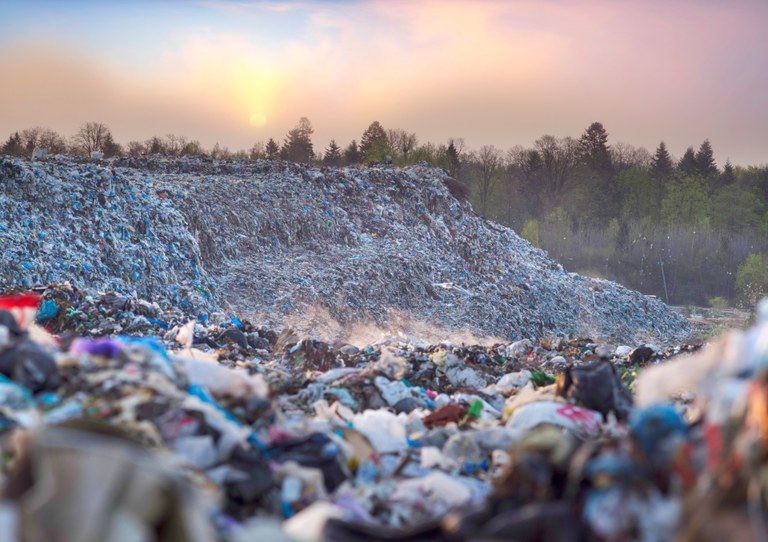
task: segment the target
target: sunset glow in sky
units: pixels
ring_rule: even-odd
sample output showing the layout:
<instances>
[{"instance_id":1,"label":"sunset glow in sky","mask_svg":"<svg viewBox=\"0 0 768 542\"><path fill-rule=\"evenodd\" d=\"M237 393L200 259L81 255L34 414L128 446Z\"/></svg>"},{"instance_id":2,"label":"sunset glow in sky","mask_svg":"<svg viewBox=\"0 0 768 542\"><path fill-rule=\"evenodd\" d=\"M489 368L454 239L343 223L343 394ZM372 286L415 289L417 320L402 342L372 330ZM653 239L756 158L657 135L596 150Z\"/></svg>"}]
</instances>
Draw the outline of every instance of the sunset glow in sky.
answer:
<instances>
[{"instance_id":1,"label":"sunset glow in sky","mask_svg":"<svg viewBox=\"0 0 768 542\"><path fill-rule=\"evenodd\" d=\"M217 141L235 151L272 137L280 141L301 116L309 117L315 129L315 148L324 148L332 137L344 147L376 119L386 128L402 128L416 133L421 141L445 142L449 137L464 137L470 149L489 143L502 148L530 144L543 134L578 136L593 121L603 122L613 143L621 141L653 150L662 138L676 157L709 137L720 165L728 158L740 165L768 163L768 1L709 0L466 0L205 1L55 2L0 0L0 139L14 131L38 125L71 135L83 121L106 122L119 142L173 133L199 140L208 148Z\"/></svg>"}]
</instances>

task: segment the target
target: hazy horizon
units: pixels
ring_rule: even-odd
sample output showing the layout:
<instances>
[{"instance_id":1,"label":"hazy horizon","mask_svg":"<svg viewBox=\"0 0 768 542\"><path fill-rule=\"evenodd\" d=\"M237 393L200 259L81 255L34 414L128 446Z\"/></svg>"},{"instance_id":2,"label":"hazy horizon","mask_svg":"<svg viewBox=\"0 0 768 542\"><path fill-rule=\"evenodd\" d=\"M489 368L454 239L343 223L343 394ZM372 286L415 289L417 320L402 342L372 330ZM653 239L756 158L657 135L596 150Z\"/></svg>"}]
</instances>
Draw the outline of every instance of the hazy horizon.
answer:
<instances>
[{"instance_id":1,"label":"hazy horizon","mask_svg":"<svg viewBox=\"0 0 768 542\"><path fill-rule=\"evenodd\" d=\"M451 137L463 137L468 147L530 145L543 134L578 136L593 120L603 123L612 143L623 142L653 150L662 139L676 158L708 137L720 167L728 158L736 165L756 165L768 162L768 48L761 45L768 30L768 2L682 1L677 2L539 1L310 1L91 2L13 1L2 2L3 16L0 20L0 71L7 76L0 90L0 138L32 126L48 127L70 137L84 121L105 122L120 143L173 133L196 139L209 148L217 142L236 151L272 137L280 141L302 115L313 121L315 150L323 150L332 137L344 147L376 119L386 128L401 128L417 134L420 141L444 142Z\"/></svg>"}]
</instances>

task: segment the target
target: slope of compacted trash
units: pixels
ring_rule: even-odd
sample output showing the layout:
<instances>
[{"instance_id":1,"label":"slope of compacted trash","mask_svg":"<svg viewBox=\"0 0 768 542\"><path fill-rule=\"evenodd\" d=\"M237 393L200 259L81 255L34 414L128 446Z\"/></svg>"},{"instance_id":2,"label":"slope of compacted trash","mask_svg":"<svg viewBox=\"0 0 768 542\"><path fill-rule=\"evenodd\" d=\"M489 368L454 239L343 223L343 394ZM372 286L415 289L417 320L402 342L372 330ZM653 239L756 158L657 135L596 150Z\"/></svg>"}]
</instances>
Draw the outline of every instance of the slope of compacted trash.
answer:
<instances>
[{"instance_id":1,"label":"slope of compacted trash","mask_svg":"<svg viewBox=\"0 0 768 542\"><path fill-rule=\"evenodd\" d=\"M412 321L432 324L443 330L465 330L477 336L501 337L506 340L552 336L587 336L631 342L673 343L690 334L688 322L660 302L609 281L581 277L569 272L507 228L477 216L461 197L461 187L441 170L424 166L405 168L315 168L283 162L228 162L150 157L101 164L61 158L33 163L6 159L0 168L0 283L5 289L66 281L93 290L122 292L181 309L204 319L218 310L236 311L277 329L288 326L327 336L361 322L396 331L399 322Z\"/></svg>"},{"instance_id":2,"label":"slope of compacted trash","mask_svg":"<svg viewBox=\"0 0 768 542\"><path fill-rule=\"evenodd\" d=\"M768 304L752 331L734 332L700 352L694 346L612 345L581 339L550 338L477 346L389 339L363 348L278 333L239 317L203 324L178 311L123 294L82 291L67 283L0 298L0 529L5 541L136 541L468 541L472 540L571 541L763 540L768 526L765 484L768 461L768 377Z\"/></svg>"},{"instance_id":3,"label":"slope of compacted trash","mask_svg":"<svg viewBox=\"0 0 768 542\"><path fill-rule=\"evenodd\" d=\"M188 229L184 216L156 188L150 177L136 172L126 175L112 168L70 161L34 163L0 158L0 286L6 290L14 287L27 288L52 282L69 281L79 286L103 291L114 290L188 309L198 308L208 310L214 303L213 282L204 270L197 242Z\"/></svg>"}]
</instances>

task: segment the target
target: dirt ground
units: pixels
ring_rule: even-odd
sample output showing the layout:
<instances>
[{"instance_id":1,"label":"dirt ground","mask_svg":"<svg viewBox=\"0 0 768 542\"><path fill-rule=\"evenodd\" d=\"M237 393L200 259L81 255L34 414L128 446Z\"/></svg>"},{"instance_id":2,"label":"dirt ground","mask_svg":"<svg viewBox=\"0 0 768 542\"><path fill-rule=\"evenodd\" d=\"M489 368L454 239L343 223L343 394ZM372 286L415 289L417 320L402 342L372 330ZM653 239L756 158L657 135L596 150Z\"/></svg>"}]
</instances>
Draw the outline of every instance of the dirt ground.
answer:
<instances>
[{"instance_id":1,"label":"dirt ground","mask_svg":"<svg viewBox=\"0 0 768 542\"><path fill-rule=\"evenodd\" d=\"M747 310L731 308L714 308L690 306L677 306L672 308L680 313L688 319L694 327L695 331L695 342L704 342L714 339L729 329L737 328L741 329L745 329L752 323L753 313Z\"/></svg>"}]
</instances>

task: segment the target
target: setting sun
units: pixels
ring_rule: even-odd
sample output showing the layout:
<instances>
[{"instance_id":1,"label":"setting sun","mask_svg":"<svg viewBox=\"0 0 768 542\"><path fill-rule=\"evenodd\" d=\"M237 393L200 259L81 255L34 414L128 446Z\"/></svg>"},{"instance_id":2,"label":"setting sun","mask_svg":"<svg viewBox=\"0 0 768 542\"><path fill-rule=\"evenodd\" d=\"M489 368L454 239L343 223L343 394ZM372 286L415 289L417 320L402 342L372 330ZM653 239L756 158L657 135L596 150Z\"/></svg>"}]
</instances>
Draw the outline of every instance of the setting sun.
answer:
<instances>
[{"instance_id":1,"label":"setting sun","mask_svg":"<svg viewBox=\"0 0 768 542\"><path fill-rule=\"evenodd\" d=\"M257 127L264 127L267 123L267 119L264 114L260 112L256 112L250 116L250 125Z\"/></svg>"}]
</instances>

